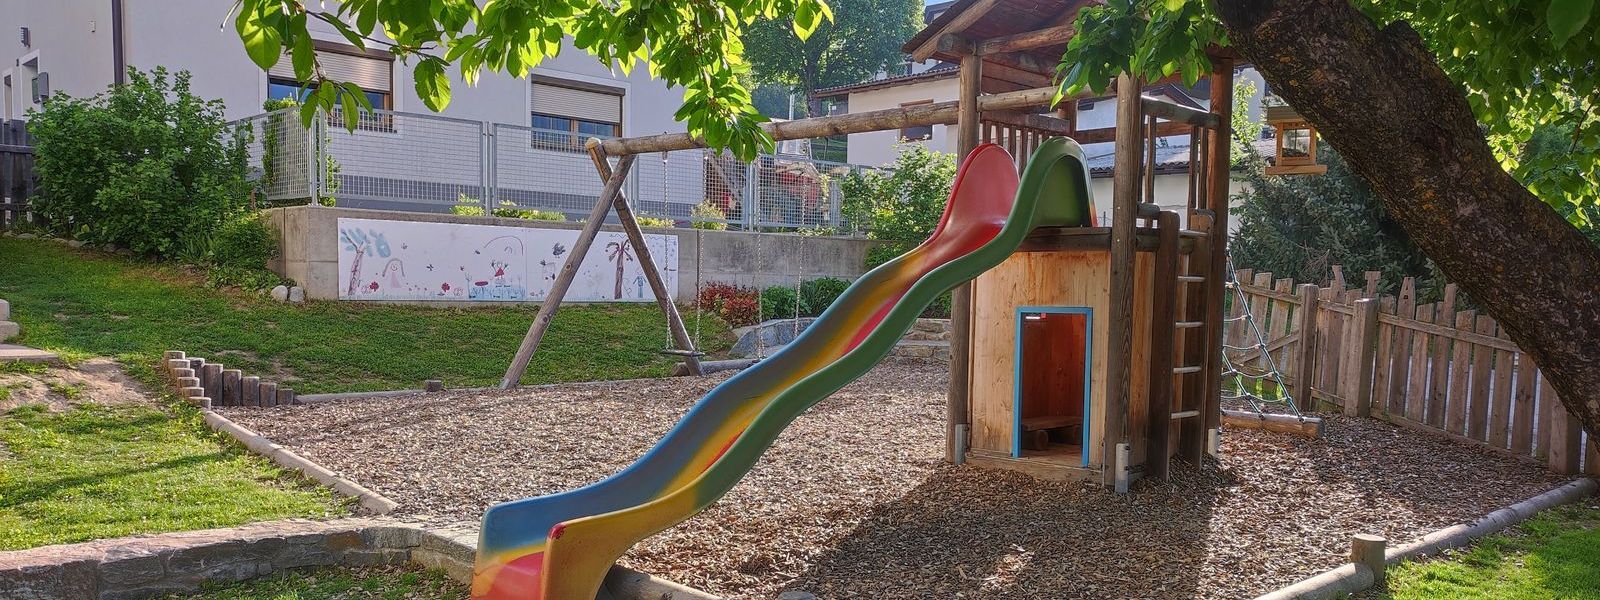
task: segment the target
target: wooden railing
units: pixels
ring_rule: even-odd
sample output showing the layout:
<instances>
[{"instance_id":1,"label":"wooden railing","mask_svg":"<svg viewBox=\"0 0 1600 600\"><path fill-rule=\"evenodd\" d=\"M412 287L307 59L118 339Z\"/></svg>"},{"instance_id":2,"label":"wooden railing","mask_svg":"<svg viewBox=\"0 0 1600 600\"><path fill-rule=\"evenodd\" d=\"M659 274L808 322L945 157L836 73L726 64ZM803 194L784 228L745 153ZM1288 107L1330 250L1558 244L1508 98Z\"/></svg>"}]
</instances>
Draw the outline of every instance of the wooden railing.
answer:
<instances>
[{"instance_id":1,"label":"wooden railing","mask_svg":"<svg viewBox=\"0 0 1600 600\"><path fill-rule=\"evenodd\" d=\"M1246 300L1229 307L1230 318L1248 313L1260 328L1297 404L1306 409L1336 409L1350 415L1369 416L1530 460L1541 460L1558 474L1600 473L1600 440L1587 440L1576 420L1570 417L1533 360L1507 337L1491 317L1469 310L1457 310L1455 285L1446 286L1441 302L1418 304L1414 280L1405 278L1398 296L1376 294L1380 273L1367 272L1365 288L1348 288L1336 266L1334 280L1327 288L1240 269L1236 274ZM1237 319L1225 329L1225 344L1234 347L1254 346L1257 342L1246 321ZM1229 351L1236 363L1259 369L1266 368L1260 352Z\"/></svg>"}]
</instances>

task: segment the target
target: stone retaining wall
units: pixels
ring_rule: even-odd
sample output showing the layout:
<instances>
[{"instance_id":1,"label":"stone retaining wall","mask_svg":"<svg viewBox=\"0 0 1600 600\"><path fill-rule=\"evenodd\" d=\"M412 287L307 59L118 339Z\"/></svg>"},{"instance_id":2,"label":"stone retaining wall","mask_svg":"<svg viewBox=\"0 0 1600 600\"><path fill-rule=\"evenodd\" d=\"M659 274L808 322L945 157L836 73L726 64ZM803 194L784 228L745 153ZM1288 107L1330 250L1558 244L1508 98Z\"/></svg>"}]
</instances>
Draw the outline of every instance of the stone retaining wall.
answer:
<instances>
[{"instance_id":1,"label":"stone retaining wall","mask_svg":"<svg viewBox=\"0 0 1600 600\"><path fill-rule=\"evenodd\" d=\"M360 567L412 564L442 571L458 582L471 583L477 535L472 529L427 529L414 524L382 519L345 519L327 522L293 519L227 528L129 537L0 553L0 597L9 600L137 600L195 591L205 582L235 582L290 569L333 566ZM618 600L716 600L715 596L615 565L603 583L602 596Z\"/></svg>"}]
</instances>

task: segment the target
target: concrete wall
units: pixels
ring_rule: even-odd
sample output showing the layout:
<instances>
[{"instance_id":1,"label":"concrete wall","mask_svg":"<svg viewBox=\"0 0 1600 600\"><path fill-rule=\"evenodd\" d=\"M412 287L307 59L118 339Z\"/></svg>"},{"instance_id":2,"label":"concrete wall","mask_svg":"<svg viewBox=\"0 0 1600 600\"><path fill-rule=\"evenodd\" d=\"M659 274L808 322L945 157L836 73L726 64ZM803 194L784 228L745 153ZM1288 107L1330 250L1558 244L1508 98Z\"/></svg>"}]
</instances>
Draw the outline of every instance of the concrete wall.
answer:
<instances>
[{"instance_id":1,"label":"concrete wall","mask_svg":"<svg viewBox=\"0 0 1600 600\"><path fill-rule=\"evenodd\" d=\"M227 118L234 119L260 113L267 92L266 75L248 58L227 14L233 3L225 0L125 0L124 60L144 70L158 66L193 72L192 90L201 97L224 100ZM8 28L0 38L0 67L18 71L17 62L38 53L40 68L49 73L53 89L80 97L102 92L113 80L110 0L6 0L0 3L0 22ZM681 105L682 92L650 77L642 66L628 76L613 75L607 67L566 41L559 56L547 59L534 72L564 79L601 83L626 90L623 112L623 134L633 136L686 130L671 117ZM528 80L486 71L474 88L454 79L452 102L443 114L466 119L526 125L530 120ZM410 66L397 63L392 77L395 111L429 112L416 95ZM309 26L315 39L347 43L342 36L320 21L311 20ZM13 77L12 97L27 101L28 78ZM33 29L33 46L22 47L18 33L19 25ZM31 103L17 106L12 116L20 116Z\"/></svg>"},{"instance_id":2,"label":"concrete wall","mask_svg":"<svg viewBox=\"0 0 1600 600\"><path fill-rule=\"evenodd\" d=\"M863 273L867 250L874 244L871 240L727 231L707 231L673 228L645 228L645 233L675 235L679 242L678 288L675 295L679 301L691 301L695 295L697 275L701 284L717 282L749 286L794 285L796 281L827 277L853 279ZM278 230L282 256L270 266L273 270L305 287L308 299L337 299L339 281L337 220L342 217L404 221L426 221L556 229L581 229L582 224L533 221L512 218L478 217L358 209L297 206L268 210L268 219ZM607 225L606 230L621 231L619 226Z\"/></svg>"}]
</instances>

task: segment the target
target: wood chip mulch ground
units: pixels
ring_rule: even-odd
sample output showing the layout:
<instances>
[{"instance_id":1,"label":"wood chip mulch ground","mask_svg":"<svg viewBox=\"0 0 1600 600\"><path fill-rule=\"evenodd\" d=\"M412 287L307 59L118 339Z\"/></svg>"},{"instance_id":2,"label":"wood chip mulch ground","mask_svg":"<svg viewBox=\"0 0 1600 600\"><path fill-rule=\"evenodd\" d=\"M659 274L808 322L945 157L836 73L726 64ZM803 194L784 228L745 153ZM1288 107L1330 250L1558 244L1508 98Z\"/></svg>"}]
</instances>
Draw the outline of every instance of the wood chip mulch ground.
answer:
<instances>
[{"instance_id":1,"label":"wood chip mulch ground","mask_svg":"<svg viewBox=\"0 0 1600 600\"><path fill-rule=\"evenodd\" d=\"M1143 483L1121 497L1089 485L1039 481L1018 473L942 465L945 365L897 359L886 363L798 419L740 484L708 511L641 544L623 559L628 566L731 598L769 598L784 590L806 590L824 598L1240 598L1261 594L1342 562L1353 533L1380 533L1396 545L1545 491L1562 481L1536 465L1371 420L1327 415L1327 436L1317 441L1252 430L1225 431L1222 461L1200 470L1180 468L1170 484ZM475 522L489 503L566 490L605 477L639 456L718 380L685 378L547 387L510 392L459 392L292 407L224 409L229 417L399 502L403 516L445 524Z\"/></svg>"}]
</instances>

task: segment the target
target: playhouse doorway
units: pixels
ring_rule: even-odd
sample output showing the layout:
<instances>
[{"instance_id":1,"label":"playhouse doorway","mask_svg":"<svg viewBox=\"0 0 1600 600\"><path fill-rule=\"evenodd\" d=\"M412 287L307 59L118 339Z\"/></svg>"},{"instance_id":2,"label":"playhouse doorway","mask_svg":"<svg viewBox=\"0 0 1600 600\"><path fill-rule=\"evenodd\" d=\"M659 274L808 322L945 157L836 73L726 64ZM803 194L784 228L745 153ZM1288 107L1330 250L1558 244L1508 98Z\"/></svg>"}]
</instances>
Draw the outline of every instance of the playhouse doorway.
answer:
<instances>
[{"instance_id":1,"label":"playhouse doorway","mask_svg":"<svg viewBox=\"0 0 1600 600\"><path fill-rule=\"evenodd\" d=\"M1013 456L1041 459L1085 467L1089 410L1092 325L1092 309L1084 307L1019 307L1017 313L1016 385Z\"/></svg>"}]
</instances>

